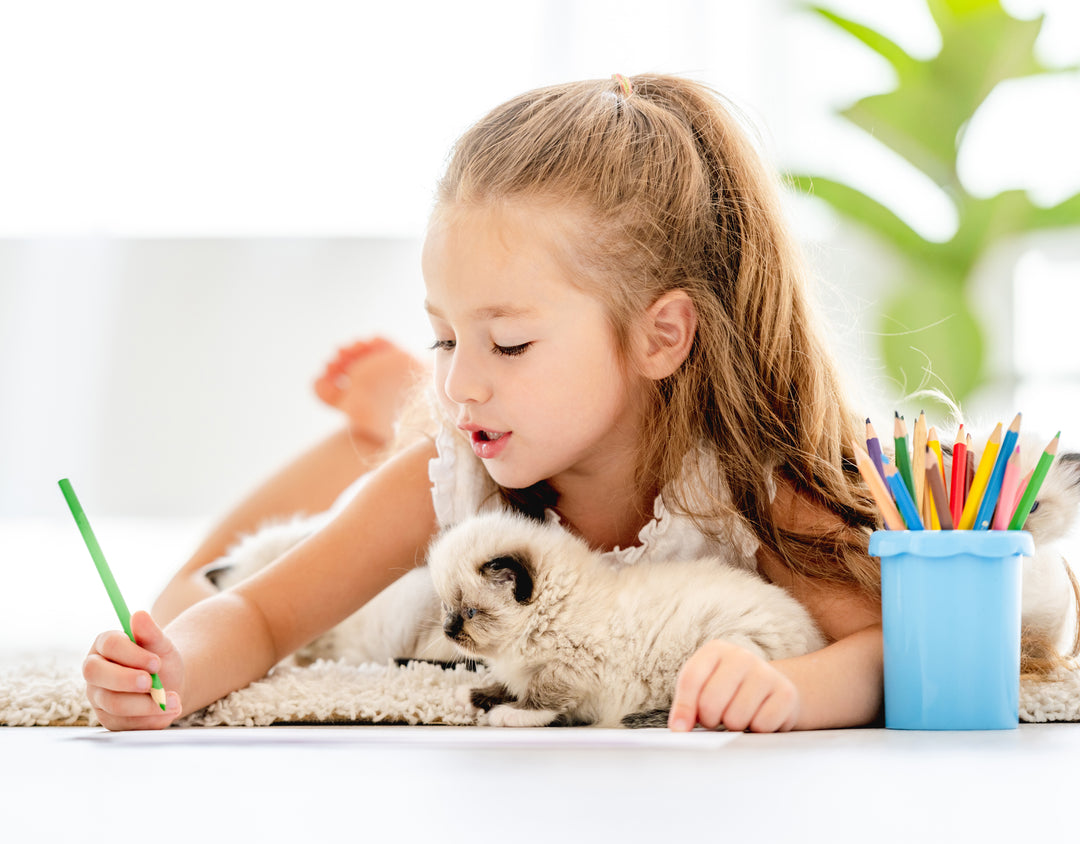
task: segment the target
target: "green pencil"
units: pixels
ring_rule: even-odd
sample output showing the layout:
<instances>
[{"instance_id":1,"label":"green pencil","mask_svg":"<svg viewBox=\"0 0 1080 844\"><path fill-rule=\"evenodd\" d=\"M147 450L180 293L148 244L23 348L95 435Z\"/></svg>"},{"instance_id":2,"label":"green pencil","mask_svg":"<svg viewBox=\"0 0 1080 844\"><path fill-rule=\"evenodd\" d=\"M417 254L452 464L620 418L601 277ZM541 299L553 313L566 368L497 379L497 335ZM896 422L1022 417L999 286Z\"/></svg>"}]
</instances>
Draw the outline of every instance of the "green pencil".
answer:
<instances>
[{"instance_id":1,"label":"green pencil","mask_svg":"<svg viewBox=\"0 0 1080 844\"><path fill-rule=\"evenodd\" d=\"M134 643L134 638L130 625L130 612L76 495L68 479L59 480L59 486L70 509L119 619L124 631ZM166 695L157 673L151 675L152 681L150 695L162 710L166 710Z\"/></svg>"},{"instance_id":2,"label":"green pencil","mask_svg":"<svg viewBox=\"0 0 1080 844\"><path fill-rule=\"evenodd\" d=\"M1056 454L1060 436L1059 431L1042 454L1032 475L1016 507L1008 526L1008 530L1021 530L1033 507L1036 496L1047 474Z\"/></svg>"},{"instance_id":3,"label":"green pencil","mask_svg":"<svg viewBox=\"0 0 1080 844\"><path fill-rule=\"evenodd\" d=\"M910 494L914 497L915 493L915 486L912 474L912 466L907 444L907 436L906 425L903 418L897 411L895 415L894 426L894 463L902 479Z\"/></svg>"}]
</instances>

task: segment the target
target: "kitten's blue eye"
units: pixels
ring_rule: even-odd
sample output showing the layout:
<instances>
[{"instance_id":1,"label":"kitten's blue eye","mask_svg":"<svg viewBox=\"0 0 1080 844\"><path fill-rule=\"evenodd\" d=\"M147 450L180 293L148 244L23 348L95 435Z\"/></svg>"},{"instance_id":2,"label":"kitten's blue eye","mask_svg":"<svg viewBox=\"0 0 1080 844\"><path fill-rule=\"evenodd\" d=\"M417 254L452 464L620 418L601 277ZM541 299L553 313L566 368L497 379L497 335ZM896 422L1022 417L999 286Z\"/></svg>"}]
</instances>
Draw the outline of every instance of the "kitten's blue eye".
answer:
<instances>
[{"instance_id":1,"label":"kitten's blue eye","mask_svg":"<svg viewBox=\"0 0 1080 844\"><path fill-rule=\"evenodd\" d=\"M476 608L467 608L464 612L464 616L468 619L474 618L477 612Z\"/></svg>"},{"instance_id":2,"label":"kitten's blue eye","mask_svg":"<svg viewBox=\"0 0 1080 844\"><path fill-rule=\"evenodd\" d=\"M533 343L527 342L521 344L509 346L501 346L497 344L493 344L493 352L500 355L511 357L518 356L524 353Z\"/></svg>"},{"instance_id":3,"label":"kitten's blue eye","mask_svg":"<svg viewBox=\"0 0 1080 844\"><path fill-rule=\"evenodd\" d=\"M1036 499L1033 503L1029 512L1029 514L1037 511L1040 505L1040 501Z\"/></svg>"}]
</instances>

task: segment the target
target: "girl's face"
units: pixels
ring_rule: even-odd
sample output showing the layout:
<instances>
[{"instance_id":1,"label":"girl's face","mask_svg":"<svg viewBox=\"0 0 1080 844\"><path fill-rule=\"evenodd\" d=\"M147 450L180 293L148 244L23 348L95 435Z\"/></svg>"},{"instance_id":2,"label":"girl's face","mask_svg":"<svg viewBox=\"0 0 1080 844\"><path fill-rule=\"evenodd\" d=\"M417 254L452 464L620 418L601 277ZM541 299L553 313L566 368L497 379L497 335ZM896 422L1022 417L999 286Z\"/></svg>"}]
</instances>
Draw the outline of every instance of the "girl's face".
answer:
<instances>
[{"instance_id":1,"label":"girl's face","mask_svg":"<svg viewBox=\"0 0 1080 844\"><path fill-rule=\"evenodd\" d=\"M540 204L520 203L480 209L453 209L433 221L423 250L426 304L435 337L435 387L444 412L468 437L492 478L505 488L521 489L546 479L560 492L572 478L595 479L623 474L632 463L639 428L641 391L619 357L604 305L572 283L565 260L575 236L575 215Z\"/></svg>"}]
</instances>

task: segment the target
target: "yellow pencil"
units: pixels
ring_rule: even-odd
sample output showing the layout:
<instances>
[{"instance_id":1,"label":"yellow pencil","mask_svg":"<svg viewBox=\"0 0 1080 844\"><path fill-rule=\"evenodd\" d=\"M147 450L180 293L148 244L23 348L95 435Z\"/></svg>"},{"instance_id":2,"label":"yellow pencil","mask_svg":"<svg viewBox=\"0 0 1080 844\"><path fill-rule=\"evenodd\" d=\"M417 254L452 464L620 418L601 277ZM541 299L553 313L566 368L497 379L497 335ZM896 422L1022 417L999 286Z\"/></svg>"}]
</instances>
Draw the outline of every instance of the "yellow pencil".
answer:
<instances>
[{"instance_id":1,"label":"yellow pencil","mask_svg":"<svg viewBox=\"0 0 1080 844\"><path fill-rule=\"evenodd\" d=\"M996 425L983 450L968 493L958 529L965 530L973 529L980 504L995 463L998 452L1001 444L1002 426L999 421Z\"/></svg>"},{"instance_id":2,"label":"yellow pencil","mask_svg":"<svg viewBox=\"0 0 1080 844\"><path fill-rule=\"evenodd\" d=\"M883 518L886 528L890 530L905 530L906 525L875 465L868 453L853 443L852 447L855 455L857 465Z\"/></svg>"},{"instance_id":3,"label":"yellow pencil","mask_svg":"<svg viewBox=\"0 0 1080 844\"><path fill-rule=\"evenodd\" d=\"M944 472L943 459L939 437L936 427L930 426L927 437L927 445L935 457L939 475L942 480L942 488L947 490ZM928 495L933 496L932 505L930 509L932 529L941 529L943 526L938 517L937 485L928 483ZM951 520L948 528L951 529ZM948 501L943 502L948 506Z\"/></svg>"}]
</instances>

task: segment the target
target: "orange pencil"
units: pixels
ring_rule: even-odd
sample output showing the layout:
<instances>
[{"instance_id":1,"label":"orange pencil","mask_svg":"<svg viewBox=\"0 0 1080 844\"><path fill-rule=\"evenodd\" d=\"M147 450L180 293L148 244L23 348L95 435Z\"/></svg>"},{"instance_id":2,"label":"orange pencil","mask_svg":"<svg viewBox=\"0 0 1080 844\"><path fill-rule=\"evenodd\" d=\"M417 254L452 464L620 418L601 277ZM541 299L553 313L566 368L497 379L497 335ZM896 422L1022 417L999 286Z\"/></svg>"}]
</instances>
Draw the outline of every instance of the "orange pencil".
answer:
<instances>
[{"instance_id":1,"label":"orange pencil","mask_svg":"<svg viewBox=\"0 0 1080 844\"><path fill-rule=\"evenodd\" d=\"M997 507L993 518L992 529L997 530L1007 530L1017 499L1017 493L1020 477L1019 463L1020 459L1020 449L1016 447L1007 462L1000 490Z\"/></svg>"},{"instance_id":2,"label":"orange pencil","mask_svg":"<svg viewBox=\"0 0 1080 844\"><path fill-rule=\"evenodd\" d=\"M936 456L929 446L925 450L925 467L924 472L928 486L927 496L932 499L933 509L933 523L937 525L937 529L952 530L954 526L948 506L948 500L941 474L941 469Z\"/></svg>"},{"instance_id":3,"label":"orange pencil","mask_svg":"<svg viewBox=\"0 0 1080 844\"><path fill-rule=\"evenodd\" d=\"M966 489L967 448L964 436L964 428L961 424L957 433L953 448L950 496L950 514L954 523L958 523L963 509Z\"/></svg>"},{"instance_id":4,"label":"orange pencil","mask_svg":"<svg viewBox=\"0 0 1080 844\"><path fill-rule=\"evenodd\" d=\"M878 473L876 465L869 454L853 443L852 446L859 470L870 491L875 503L882 515L886 528L890 530L904 530L906 526L884 482Z\"/></svg>"}]
</instances>

